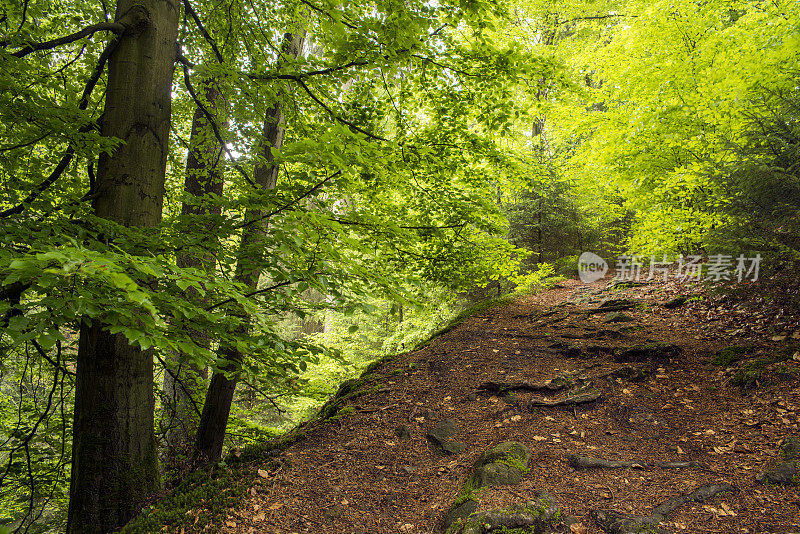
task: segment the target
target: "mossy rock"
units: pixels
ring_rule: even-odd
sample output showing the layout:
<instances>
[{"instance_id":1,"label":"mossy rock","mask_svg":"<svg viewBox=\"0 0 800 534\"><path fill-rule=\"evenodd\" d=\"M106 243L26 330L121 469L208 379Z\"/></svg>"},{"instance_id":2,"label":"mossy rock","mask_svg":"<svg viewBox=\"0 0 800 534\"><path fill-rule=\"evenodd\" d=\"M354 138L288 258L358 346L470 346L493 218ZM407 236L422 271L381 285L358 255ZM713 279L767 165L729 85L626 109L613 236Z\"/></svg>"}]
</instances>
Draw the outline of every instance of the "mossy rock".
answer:
<instances>
[{"instance_id":1,"label":"mossy rock","mask_svg":"<svg viewBox=\"0 0 800 534\"><path fill-rule=\"evenodd\" d=\"M686 296L678 296L664 303L662 306L667 309L674 309L683 306L688 300Z\"/></svg>"},{"instance_id":2,"label":"mossy rock","mask_svg":"<svg viewBox=\"0 0 800 534\"><path fill-rule=\"evenodd\" d=\"M472 480L475 487L510 485L519 483L528 471L527 466L530 459L530 453L525 445L514 441L502 443L483 453L476 463Z\"/></svg>"},{"instance_id":3,"label":"mossy rock","mask_svg":"<svg viewBox=\"0 0 800 534\"><path fill-rule=\"evenodd\" d=\"M526 467L530 459L530 453L528 449L524 444L514 441L510 441L501 443L481 455L476 463L476 468L500 461L508 461L514 459L524 467Z\"/></svg>"},{"instance_id":4,"label":"mossy rock","mask_svg":"<svg viewBox=\"0 0 800 534\"><path fill-rule=\"evenodd\" d=\"M447 532L449 534L487 534L492 533L501 534L544 534L551 531L554 526L561 521L561 513L558 507L553 504L553 500L545 493L539 493L535 500L501 509L488 510L474 513L465 519L460 520L453 524Z\"/></svg>"},{"instance_id":5,"label":"mossy rock","mask_svg":"<svg viewBox=\"0 0 800 534\"><path fill-rule=\"evenodd\" d=\"M753 351L753 346L743 346L735 345L733 346L725 347L716 352L712 360L715 365L723 366L726 367L739 360L744 355Z\"/></svg>"},{"instance_id":6,"label":"mossy rock","mask_svg":"<svg viewBox=\"0 0 800 534\"><path fill-rule=\"evenodd\" d=\"M785 438L781 448L781 459L771 463L767 470L757 475L756 482L764 484L776 484L781 485L796 486L800 485L800 438L796 436L790 436Z\"/></svg>"},{"instance_id":7,"label":"mossy rock","mask_svg":"<svg viewBox=\"0 0 800 534\"><path fill-rule=\"evenodd\" d=\"M472 499L468 499L453 507L446 515L443 522L445 526L450 527L452 525L456 525L463 524L464 520L477 511L479 505L477 501ZM450 534L451 531L449 527L447 532Z\"/></svg>"},{"instance_id":8,"label":"mossy rock","mask_svg":"<svg viewBox=\"0 0 800 534\"><path fill-rule=\"evenodd\" d=\"M659 524L664 518L663 516L629 516L613 511L594 510L591 514L595 522L608 534L629 534L660 533Z\"/></svg>"},{"instance_id":9,"label":"mossy rock","mask_svg":"<svg viewBox=\"0 0 800 534\"><path fill-rule=\"evenodd\" d=\"M800 459L800 437L796 436L789 436L784 439L781 449L782 457L786 460Z\"/></svg>"}]
</instances>

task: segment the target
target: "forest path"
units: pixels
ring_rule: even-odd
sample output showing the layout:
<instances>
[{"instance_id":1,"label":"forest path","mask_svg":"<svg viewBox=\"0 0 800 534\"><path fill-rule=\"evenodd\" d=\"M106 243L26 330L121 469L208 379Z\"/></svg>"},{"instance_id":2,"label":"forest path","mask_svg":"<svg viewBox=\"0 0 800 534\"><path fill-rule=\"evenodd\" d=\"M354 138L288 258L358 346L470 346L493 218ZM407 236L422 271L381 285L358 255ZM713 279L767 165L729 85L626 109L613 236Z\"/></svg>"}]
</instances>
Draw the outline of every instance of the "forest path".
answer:
<instances>
[{"instance_id":1,"label":"forest path","mask_svg":"<svg viewBox=\"0 0 800 534\"><path fill-rule=\"evenodd\" d=\"M306 425L306 436L260 466L245 500L214 530L223 532L367 534L435 533L481 453L501 442L512 440L525 444L531 452L530 470L517 485L484 488L479 495L482 510L533 500L535 490L545 490L568 518L555 532L603 533L590 511L614 509L627 514L649 515L658 504L706 484L728 483L740 490L678 507L661 525L666 532L783 533L800 531L800 497L796 487L757 484L754 477L779 456L781 439L797 431L800 412L800 358L786 342L751 337L745 341L756 345L726 367L711 363L717 351L735 343L724 321L710 322L709 309L694 301L668 310L664 305L677 291L655 283L623 289L603 283L585 285L570 279L549 290L476 315L420 350L399 356L372 373L332 419ZM542 393L519 388L500 394L487 381L511 386L545 382L565 373L588 380L599 400L567 406L531 406L532 399L564 399L568 392ZM462 453L443 454L425 436L444 418L458 426L452 438L466 447ZM575 469L566 459L567 454L635 462L634 467ZM660 462L698 462L685 468L665 469L651 465ZM731 382L734 377L752 387L746 391ZM738 319L725 311L734 328Z\"/></svg>"}]
</instances>

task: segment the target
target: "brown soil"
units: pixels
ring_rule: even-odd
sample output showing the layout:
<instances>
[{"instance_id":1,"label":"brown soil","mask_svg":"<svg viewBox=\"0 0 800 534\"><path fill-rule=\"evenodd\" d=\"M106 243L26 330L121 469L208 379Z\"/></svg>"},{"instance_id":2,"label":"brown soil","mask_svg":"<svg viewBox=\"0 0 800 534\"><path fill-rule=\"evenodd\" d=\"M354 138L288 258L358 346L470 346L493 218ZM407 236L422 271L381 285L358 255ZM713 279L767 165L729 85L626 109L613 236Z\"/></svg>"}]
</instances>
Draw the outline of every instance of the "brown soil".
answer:
<instances>
[{"instance_id":1,"label":"brown soil","mask_svg":"<svg viewBox=\"0 0 800 534\"><path fill-rule=\"evenodd\" d=\"M378 370L380 390L347 401L355 409L331 421L312 424L306 438L279 454L277 468L264 466L248 496L218 529L223 532L294 533L434 533L480 453L500 442L514 439L527 444L532 454L530 471L519 485L485 489L479 496L484 509L530 500L536 490L547 490L564 512L578 520L567 532L602 533L589 514L596 508L648 516L659 503L704 484L723 482L738 486L740 493L722 495L702 504L687 503L672 514L663 526L667 532L776 533L800 531L800 494L797 487L764 486L754 483L754 476L779 455L779 441L798 430L800 400L800 353L792 357L790 326L788 340L770 341L772 334L742 336L740 325L712 321L708 303L691 303L671 311L659 305L671 296L662 284L619 290L602 283L587 285L569 280L552 289L473 317L422 349L399 357ZM576 406L527 408L529 398L543 396L523 389L505 398L477 389L482 382L491 381L540 383L566 371L588 376L603 394L602 400ZM639 382L602 376L624 365L613 361L611 349L655 342L672 342L684 349L680 355L656 363L648 376ZM717 349L737 343L755 343L763 355L789 354L785 361L762 366L761 375L747 391L731 383L731 377L748 362L733 363L728 369L710 363ZM570 453L607 459L645 462L696 461L708 468L574 470L564 457ZM459 455L441 455L426 441L425 432L444 417L454 419L461 431L453 437L468 447ZM606 299L628 297L643 299L647 305L626 311L635 322L603 324L604 313L585 314ZM557 341L584 348L583 356L567 358L553 347ZM394 430L402 424L410 427L411 440L399 440Z\"/></svg>"}]
</instances>

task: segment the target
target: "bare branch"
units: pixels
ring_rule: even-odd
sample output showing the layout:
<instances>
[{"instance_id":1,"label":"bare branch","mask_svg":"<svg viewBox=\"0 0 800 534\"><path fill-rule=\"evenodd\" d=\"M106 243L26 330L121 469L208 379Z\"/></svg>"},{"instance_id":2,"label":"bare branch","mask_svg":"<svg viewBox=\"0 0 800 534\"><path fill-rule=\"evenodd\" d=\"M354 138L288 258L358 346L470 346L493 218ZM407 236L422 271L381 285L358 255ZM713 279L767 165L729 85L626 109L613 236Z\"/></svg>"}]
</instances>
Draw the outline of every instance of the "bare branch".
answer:
<instances>
[{"instance_id":1,"label":"bare branch","mask_svg":"<svg viewBox=\"0 0 800 534\"><path fill-rule=\"evenodd\" d=\"M205 106L200 100L195 91L190 79L189 68L190 62L180 54L177 55L178 60L181 64L184 75L184 80L187 90L195 103L205 116L217 140L228 156L233 166L243 177L249 184L255 186L253 181L246 172L239 164L235 162L235 159L223 138L215 120Z\"/></svg>"},{"instance_id":2,"label":"bare branch","mask_svg":"<svg viewBox=\"0 0 800 534\"><path fill-rule=\"evenodd\" d=\"M191 5L188 0L183 0L183 3L185 11L194 21L201 33L212 49L216 58L219 63L225 63L224 58L219 49L215 41L206 29L198 15Z\"/></svg>"},{"instance_id":3,"label":"bare branch","mask_svg":"<svg viewBox=\"0 0 800 534\"><path fill-rule=\"evenodd\" d=\"M248 298L260 294L268 292L281 287L284 287L293 283L300 281L301 280L290 281L288 280L283 282L245 294L244 297ZM206 308L206 311L210 311L224 305L235 301L235 298L229 298L224 300L210 306Z\"/></svg>"},{"instance_id":4,"label":"bare branch","mask_svg":"<svg viewBox=\"0 0 800 534\"><path fill-rule=\"evenodd\" d=\"M327 177L322 181L315 185L298 197L274 210L255 219L244 223L236 227L236 229L240 229L271 217L281 212L314 193L330 180L342 173L338 171Z\"/></svg>"},{"instance_id":5,"label":"bare branch","mask_svg":"<svg viewBox=\"0 0 800 534\"><path fill-rule=\"evenodd\" d=\"M329 107L316 96L309 88L303 80L299 79L295 79L295 80L315 102L328 112L332 117L333 119L366 136L375 140L387 142L390 140L371 133L357 126L353 123L339 116Z\"/></svg>"},{"instance_id":6,"label":"bare branch","mask_svg":"<svg viewBox=\"0 0 800 534\"><path fill-rule=\"evenodd\" d=\"M120 22L104 22L88 26L70 35L47 41L40 43L30 43L23 48L11 54L18 58L22 58L35 51L48 50L67 44L71 43L94 34L100 31L109 31L116 34L120 34L124 32L128 26L124 23Z\"/></svg>"}]
</instances>

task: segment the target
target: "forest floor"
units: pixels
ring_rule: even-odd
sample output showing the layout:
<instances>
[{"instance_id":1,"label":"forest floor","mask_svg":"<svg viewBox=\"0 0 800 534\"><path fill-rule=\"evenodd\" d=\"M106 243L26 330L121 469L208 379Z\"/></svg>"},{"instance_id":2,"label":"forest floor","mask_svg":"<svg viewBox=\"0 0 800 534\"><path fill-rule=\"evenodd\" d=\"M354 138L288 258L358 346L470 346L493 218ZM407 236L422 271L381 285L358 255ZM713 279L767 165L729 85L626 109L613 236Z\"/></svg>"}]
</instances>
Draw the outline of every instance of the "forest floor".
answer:
<instances>
[{"instance_id":1,"label":"forest floor","mask_svg":"<svg viewBox=\"0 0 800 534\"><path fill-rule=\"evenodd\" d=\"M439 533L442 518L451 507L481 453L509 439L525 444L531 452L530 469L519 484L484 488L479 496L481 510L532 500L537 489L547 491L566 519L554 531L579 534L604 532L590 514L597 509L647 516L660 503L709 483L728 483L739 491L681 505L661 523L665 532L781 533L800 532L800 492L797 487L756 483L756 476L780 457L782 439L800 433L800 354L797 349L800 327L792 314L763 298L735 300L677 284L652 283L622 289L606 282L587 285L570 279L549 290L477 314L419 350L398 356L368 375L366 393L348 398L335 417L307 424L303 438L256 465L247 497L207 531L234 533ZM569 393L529 391L520 383L541 384L567 372L602 395L595 401L565 406L530 406L532 399L563 399ZM425 437L442 419L451 419L458 428L452 439L467 446L462 453L444 454ZM573 468L566 459L568 455L635 462L631 468ZM665 353L639 354L625 349L664 342ZM636 306L614 311L598 307L628 299ZM695 296L673 309L663 304L680 294ZM664 462L695 462L684 468L664 469L652 464ZM735 345L747 348L718 355L720 350ZM486 382L505 383L504 393Z\"/></svg>"}]
</instances>

